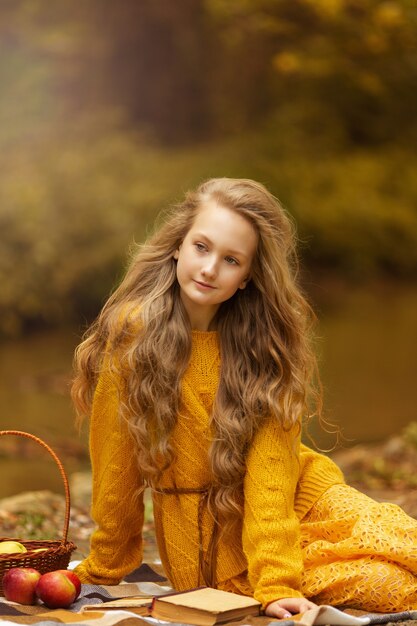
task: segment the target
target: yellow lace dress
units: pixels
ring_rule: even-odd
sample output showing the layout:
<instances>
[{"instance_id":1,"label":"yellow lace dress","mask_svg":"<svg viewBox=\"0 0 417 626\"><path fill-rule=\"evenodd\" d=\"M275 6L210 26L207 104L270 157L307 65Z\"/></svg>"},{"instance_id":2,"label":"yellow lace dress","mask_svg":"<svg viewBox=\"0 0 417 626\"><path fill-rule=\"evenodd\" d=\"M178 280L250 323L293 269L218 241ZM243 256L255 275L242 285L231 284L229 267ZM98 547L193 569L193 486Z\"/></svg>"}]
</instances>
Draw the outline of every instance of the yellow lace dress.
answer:
<instances>
[{"instance_id":1,"label":"yellow lace dress","mask_svg":"<svg viewBox=\"0 0 417 626\"><path fill-rule=\"evenodd\" d=\"M417 521L411 518L399 507L393 504L377 502L347 485L335 485L327 490L301 523L301 541L305 566L302 588L305 595L320 604L355 606L369 610L392 612L417 608Z\"/></svg>"}]
</instances>

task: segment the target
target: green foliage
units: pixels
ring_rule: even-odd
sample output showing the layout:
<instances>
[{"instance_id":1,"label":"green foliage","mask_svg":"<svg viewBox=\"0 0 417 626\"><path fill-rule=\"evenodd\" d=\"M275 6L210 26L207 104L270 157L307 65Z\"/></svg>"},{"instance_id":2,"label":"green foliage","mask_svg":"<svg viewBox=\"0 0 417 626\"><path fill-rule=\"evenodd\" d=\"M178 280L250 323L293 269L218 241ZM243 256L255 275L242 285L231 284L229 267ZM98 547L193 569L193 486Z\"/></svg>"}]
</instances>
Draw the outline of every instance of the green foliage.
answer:
<instances>
[{"instance_id":1,"label":"green foliage","mask_svg":"<svg viewBox=\"0 0 417 626\"><path fill-rule=\"evenodd\" d=\"M400 139L410 145L416 135L416 96L412 85L416 83L415 44L417 29L417 16L414 3L409 0L388 0L381 2L374 0L284 0L280 2L272 0L207 0L206 5L216 37L215 56L217 63L215 77L210 87L216 115L233 128L253 122L253 113L279 112L290 103L296 107L304 104L313 108L318 130L325 126L329 117L343 130L347 144L370 145Z\"/></svg>"},{"instance_id":2,"label":"green foliage","mask_svg":"<svg viewBox=\"0 0 417 626\"><path fill-rule=\"evenodd\" d=\"M70 137L62 134L41 143L37 141L11 149L0 159L0 226L3 236L0 251L0 277L3 287L0 293L0 329L7 334L19 333L25 322L59 323L95 314L98 306L119 278L125 263L127 250L134 239L142 241L156 213L170 201L180 198L189 184L194 184L204 169L205 151L197 149L183 154L155 148L126 132L120 132L106 119L107 124L98 128L92 123Z\"/></svg>"},{"instance_id":3,"label":"green foliage","mask_svg":"<svg viewBox=\"0 0 417 626\"><path fill-rule=\"evenodd\" d=\"M417 267L417 213L415 209L416 187L411 183L416 162L406 153L393 148L376 151L358 151L324 156L317 160L300 159L294 169L294 161L287 166L288 205L294 214L299 225L299 233L304 245L307 258L312 264L337 270L344 275L365 279L379 273L413 278Z\"/></svg>"},{"instance_id":4,"label":"green foliage","mask_svg":"<svg viewBox=\"0 0 417 626\"><path fill-rule=\"evenodd\" d=\"M2 245L0 249L0 324L4 334L18 333L26 322L60 323L94 315L122 273L127 250L133 239L142 240L150 228L156 213L170 202L181 199L184 191L206 177L219 175L254 177L266 183L296 217L304 261L312 266L329 267L349 276L371 277L387 271L398 276L412 276L417 266L417 217L415 209L415 159L397 149L337 153L323 150L322 158L314 159L314 145L302 151L299 143L292 141L291 125L281 121L280 126L267 126L263 132L189 148L172 150L153 147L142 139L117 130L86 134L85 139L60 137L58 141L16 149L3 158L0 173L0 227L2 231ZM275 132L280 134L285 151L278 151L272 138Z\"/></svg>"}]
</instances>

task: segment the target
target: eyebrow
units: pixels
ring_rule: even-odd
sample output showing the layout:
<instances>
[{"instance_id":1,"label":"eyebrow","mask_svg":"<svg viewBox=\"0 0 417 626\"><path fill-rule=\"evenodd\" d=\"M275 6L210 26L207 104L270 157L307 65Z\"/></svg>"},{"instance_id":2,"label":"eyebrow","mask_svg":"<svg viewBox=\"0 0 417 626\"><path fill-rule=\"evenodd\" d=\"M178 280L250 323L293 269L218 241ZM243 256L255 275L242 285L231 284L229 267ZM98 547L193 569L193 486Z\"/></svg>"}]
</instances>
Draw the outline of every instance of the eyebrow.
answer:
<instances>
[{"instance_id":1,"label":"eyebrow","mask_svg":"<svg viewBox=\"0 0 417 626\"><path fill-rule=\"evenodd\" d=\"M247 258L247 254L242 251L236 250L228 249L227 253L231 255L239 256L245 258ZM210 245L214 245L213 244L209 237L202 233L196 233L195 232L194 237L203 239L207 241Z\"/></svg>"}]
</instances>

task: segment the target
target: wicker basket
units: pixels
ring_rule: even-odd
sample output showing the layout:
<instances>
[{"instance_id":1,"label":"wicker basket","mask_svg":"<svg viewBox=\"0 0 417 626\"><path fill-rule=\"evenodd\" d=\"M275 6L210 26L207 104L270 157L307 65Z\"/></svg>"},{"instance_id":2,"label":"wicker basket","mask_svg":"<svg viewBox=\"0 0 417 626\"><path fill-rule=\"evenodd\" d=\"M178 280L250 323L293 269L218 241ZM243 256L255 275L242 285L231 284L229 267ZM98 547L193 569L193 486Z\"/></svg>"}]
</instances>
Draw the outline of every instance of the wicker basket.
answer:
<instances>
[{"instance_id":1,"label":"wicker basket","mask_svg":"<svg viewBox=\"0 0 417 626\"><path fill-rule=\"evenodd\" d=\"M66 569L69 563L72 552L76 549L75 545L67 540L70 512L70 496L68 482L64 469L61 462L53 451L44 441L33 435L25 432L13 430L4 430L0 432L0 436L9 435L18 435L33 440L45 448L52 457L57 465L62 477L64 484L66 505L63 535L61 540L34 540L28 541L18 538L4 537L0 537L0 541L16 541L23 544L28 551L24 553L0 554L0 594L3 595L2 581L4 573L14 567L29 567L37 569L41 574L58 569ZM36 552L41 547L42 551Z\"/></svg>"}]
</instances>

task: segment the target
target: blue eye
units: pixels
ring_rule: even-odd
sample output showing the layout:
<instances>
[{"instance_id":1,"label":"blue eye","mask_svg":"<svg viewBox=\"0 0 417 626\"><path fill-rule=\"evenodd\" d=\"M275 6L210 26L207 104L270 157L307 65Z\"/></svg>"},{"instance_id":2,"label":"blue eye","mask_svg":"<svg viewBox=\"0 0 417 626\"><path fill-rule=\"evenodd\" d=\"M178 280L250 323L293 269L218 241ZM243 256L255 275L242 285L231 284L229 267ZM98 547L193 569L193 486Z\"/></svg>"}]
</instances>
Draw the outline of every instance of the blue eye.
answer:
<instances>
[{"instance_id":1,"label":"blue eye","mask_svg":"<svg viewBox=\"0 0 417 626\"><path fill-rule=\"evenodd\" d=\"M238 261L235 258L229 256L224 258L228 264L234 264L238 265Z\"/></svg>"}]
</instances>

